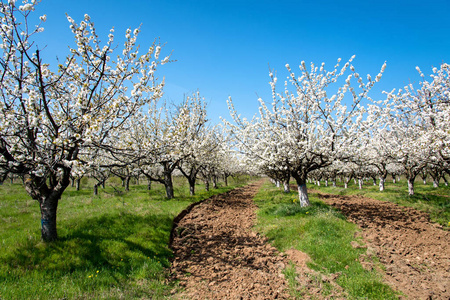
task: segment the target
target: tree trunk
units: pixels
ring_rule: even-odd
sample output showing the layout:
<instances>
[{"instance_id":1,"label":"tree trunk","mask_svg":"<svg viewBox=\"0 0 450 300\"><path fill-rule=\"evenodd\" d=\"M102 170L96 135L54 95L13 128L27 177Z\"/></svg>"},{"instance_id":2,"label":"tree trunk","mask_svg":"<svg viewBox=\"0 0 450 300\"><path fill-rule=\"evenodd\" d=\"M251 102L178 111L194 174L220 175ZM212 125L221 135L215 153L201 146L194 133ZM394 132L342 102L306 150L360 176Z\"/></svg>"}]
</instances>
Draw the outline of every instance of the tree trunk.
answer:
<instances>
[{"instance_id":1,"label":"tree trunk","mask_svg":"<svg viewBox=\"0 0 450 300\"><path fill-rule=\"evenodd\" d=\"M225 173L224 178L224 182L225 186L228 186L228 177Z\"/></svg>"},{"instance_id":2,"label":"tree trunk","mask_svg":"<svg viewBox=\"0 0 450 300\"><path fill-rule=\"evenodd\" d=\"M125 185L125 191L129 191L130 182L131 178L131 176L127 176L124 181Z\"/></svg>"},{"instance_id":3,"label":"tree trunk","mask_svg":"<svg viewBox=\"0 0 450 300\"><path fill-rule=\"evenodd\" d=\"M326 179L325 182L325 187L328 187L328 179Z\"/></svg>"},{"instance_id":4,"label":"tree trunk","mask_svg":"<svg viewBox=\"0 0 450 300\"><path fill-rule=\"evenodd\" d=\"M348 187L348 183L346 180L344 183L344 188L347 189Z\"/></svg>"},{"instance_id":5,"label":"tree trunk","mask_svg":"<svg viewBox=\"0 0 450 300\"><path fill-rule=\"evenodd\" d=\"M408 178L408 191L410 196L414 195L414 179L416 178Z\"/></svg>"},{"instance_id":6,"label":"tree trunk","mask_svg":"<svg viewBox=\"0 0 450 300\"><path fill-rule=\"evenodd\" d=\"M433 186L434 188L438 188L439 186L439 178L433 178Z\"/></svg>"},{"instance_id":7,"label":"tree trunk","mask_svg":"<svg viewBox=\"0 0 450 300\"><path fill-rule=\"evenodd\" d=\"M385 190L385 182L386 178L385 177L381 177L380 175L379 189L381 192Z\"/></svg>"},{"instance_id":8,"label":"tree trunk","mask_svg":"<svg viewBox=\"0 0 450 300\"><path fill-rule=\"evenodd\" d=\"M298 184L299 202L301 207L306 207L310 205L309 197L308 196L307 191L306 182L302 184Z\"/></svg>"},{"instance_id":9,"label":"tree trunk","mask_svg":"<svg viewBox=\"0 0 450 300\"><path fill-rule=\"evenodd\" d=\"M152 182L149 178L147 181L147 190L151 190L152 188Z\"/></svg>"},{"instance_id":10,"label":"tree trunk","mask_svg":"<svg viewBox=\"0 0 450 300\"><path fill-rule=\"evenodd\" d=\"M44 178L33 176L27 174L23 176L25 189L31 197L39 202L41 217L41 237L44 242L49 242L57 240L57 228L56 224L58 203L64 191L70 184L70 168L64 168L62 177L59 179L54 175L49 178Z\"/></svg>"},{"instance_id":11,"label":"tree trunk","mask_svg":"<svg viewBox=\"0 0 450 300\"><path fill-rule=\"evenodd\" d=\"M98 194L98 187L100 183L96 184L94 186L94 191L93 192L96 197Z\"/></svg>"},{"instance_id":12,"label":"tree trunk","mask_svg":"<svg viewBox=\"0 0 450 300\"><path fill-rule=\"evenodd\" d=\"M194 178L186 178L188 179L190 194L191 196L195 195L195 188L196 176L192 177Z\"/></svg>"},{"instance_id":13,"label":"tree trunk","mask_svg":"<svg viewBox=\"0 0 450 300\"><path fill-rule=\"evenodd\" d=\"M81 182L81 178L77 178L76 181L76 190L79 191L80 189Z\"/></svg>"},{"instance_id":14,"label":"tree trunk","mask_svg":"<svg viewBox=\"0 0 450 300\"><path fill-rule=\"evenodd\" d=\"M214 189L218 189L217 180L217 176L213 176L213 187Z\"/></svg>"},{"instance_id":15,"label":"tree trunk","mask_svg":"<svg viewBox=\"0 0 450 300\"><path fill-rule=\"evenodd\" d=\"M292 176L296 181L298 189L299 199L299 203L301 207L305 207L310 206L310 203L307 191L306 181L307 179L307 174L302 174L305 176L301 176L301 174L293 173Z\"/></svg>"},{"instance_id":16,"label":"tree trunk","mask_svg":"<svg viewBox=\"0 0 450 300\"><path fill-rule=\"evenodd\" d=\"M284 187L284 192L286 193L290 193L289 179L288 181L284 181L283 183Z\"/></svg>"},{"instance_id":17,"label":"tree trunk","mask_svg":"<svg viewBox=\"0 0 450 300\"><path fill-rule=\"evenodd\" d=\"M358 184L360 191L362 189L363 185L363 179L358 179Z\"/></svg>"},{"instance_id":18,"label":"tree trunk","mask_svg":"<svg viewBox=\"0 0 450 300\"><path fill-rule=\"evenodd\" d=\"M332 186L335 187L336 187L336 182L335 178L332 182Z\"/></svg>"},{"instance_id":19,"label":"tree trunk","mask_svg":"<svg viewBox=\"0 0 450 300\"><path fill-rule=\"evenodd\" d=\"M210 187L209 186L209 180L207 179L204 180L205 187L205 191L209 191Z\"/></svg>"},{"instance_id":20,"label":"tree trunk","mask_svg":"<svg viewBox=\"0 0 450 300\"><path fill-rule=\"evenodd\" d=\"M172 178L171 173L167 172L164 172L164 184L166 191L166 195L168 199L172 199L174 198L174 194Z\"/></svg>"},{"instance_id":21,"label":"tree trunk","mask_svg":"<svg viewBox=\"0 0 450 300\"><path fill-rule=\"evenodd\" d=\"M57 235L57 228L56 224L57 214L57 208L59 199L58 195L51 196L50 196L45 199L40 203L41 218L41 236L43 241L48 242L57 240L58 236Z\"/></svg>"}]
</instances>

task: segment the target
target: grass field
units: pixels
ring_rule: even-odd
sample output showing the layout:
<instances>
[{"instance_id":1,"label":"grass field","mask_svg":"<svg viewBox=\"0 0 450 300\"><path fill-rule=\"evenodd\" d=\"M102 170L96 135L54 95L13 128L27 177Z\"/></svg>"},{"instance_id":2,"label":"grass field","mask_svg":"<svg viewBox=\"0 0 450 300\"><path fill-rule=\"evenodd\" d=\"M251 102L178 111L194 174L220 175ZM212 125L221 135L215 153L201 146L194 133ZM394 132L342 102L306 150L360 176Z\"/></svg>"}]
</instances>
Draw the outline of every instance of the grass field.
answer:
<instances>
[{"instance_id":1,"label":"grass field","mask_svg":"<svg viewBox=\"0 0 450 300\"><path fill-rule=\"evenodd\" d=\"M9 184L5 182L0 188L0 299L160 299L168 295L173 287L166 282L166 269L172 254L168 246L170 232L173 218L191 203L207 198L214 194L222 193L246 182L249 178L230 179L230 186L213 189L206 193L201 185L196 187L197 195L190 197L188 185L183 178L175 178L175 200L165 200L165 191L162 185L154 184L152 190L148 191L146 185L131 185L129 193L118 188L117 178L112 178L104 190L100 189L98 197L93 195L92 183L84 180L80 192L71 187L65 191L58 208L58 241L46 244L40 241L40 216L38 203L30 198L24 191L20 183Z\"/></svg>"},{"instance_id":2,"label":"grass field","mask_svg":"<svg viewBox=\"0 0 450 300\"><path fill-rule=\"evenodd\" d=\"M152 190L148 191L146 185L131 185L130 192L124 192L117 178L112 178L98 196L93 195L92 183L85 179L79 192L70 186L64 194L58 209L58 232L60 239L56 242L47 244L40 241L40 216L38 204L25 193L20 183L0 185L0 299L160 299L168 297L173 287L173 283L167 283L167 271L172 253L168 247L169 236L173 219L178 213L192 203L229 190L244 183L249 179L230 180L230 186L205 192L202 185L196 187L197 195L190 198L188 185L183 178L175 178L175 200L166 200L163 186L155 183ZM259 208L257 230L267 236L274 245L282 251L292 248L308 253L312 260L309 267L324 274L340 273L337 282L344 290L348 298L385 299L396 299L395 293L381 281L381 276L375 270L367 271L358 263L358 258L365 250L351 247L351 241L358 241L354 234L359 230L354 224L348 223L342 215L319 200L315 192L310 193L311 207L301 209L295 201L298 196L296 191L286 194L267 182L254 198ZM308 185L309 190L315 189L325 193L346 194L360 194L369 197L415 207L430 213L433 219L445 226L449 225L449 187L433 188L431 184L416 183L416 196L409 197L405 181L396 184L386 183L386 192L378 193L378 187L367 183L361 191L351 184L348 190L342 186L332 187ZM295 269L290 265L284 272L290 284L293 297L301 297L301 287L296 286ZM333 293L333 286L323 281L323 291L324 295Z\"/></svg>"}]
</instances>

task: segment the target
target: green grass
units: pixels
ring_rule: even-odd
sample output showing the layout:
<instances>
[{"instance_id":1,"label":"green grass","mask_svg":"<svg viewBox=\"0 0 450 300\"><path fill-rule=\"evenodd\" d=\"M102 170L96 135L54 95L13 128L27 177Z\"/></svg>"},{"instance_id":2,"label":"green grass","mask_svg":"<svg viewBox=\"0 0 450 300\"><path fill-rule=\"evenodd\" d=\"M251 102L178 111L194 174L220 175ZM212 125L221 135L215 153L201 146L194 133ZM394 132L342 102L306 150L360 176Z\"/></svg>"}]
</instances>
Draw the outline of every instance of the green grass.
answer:
<instances>
[{"instance_id":1,"label":"green grass","mask_svg":"<svg viewBox=\"0 0 450 300\"><path fill-rule=\"evenodd\" d=\"M294 202L298 196L296 191L286 194L267 182L254 199L259 208L258 215L257 230L269 238L272 244L281 251L293 248L305 252L310 256L312 261L307 266L324 274L340 274L336 280L350 299L364 298L369 299L397 299L396 295L389 286L383 283L381 275L375 270L369 271L363 268L358 260L361 255L366 253L366 249L356 249L351 246L351 241L359 241L354 236L358 230L357 226L346 221L344 216L319 200L317 194L310 194L311 206L304 208L299 207L298 202ZM291 288L293 298L300 297L298 290L302 288L295 285L295 274L291 274L296 271L291 267L286 268L285 273ZM331 294L333 287L325 284L322 291L324 295ZM377 265L376 257L372 261Z\"/></svg>"},{"instance_id":2,"label":"green grass","mask_svg":"<svg viewBox=\"0 0 450 300\"><path fill-rule=\"evenodd\" d=\"M40 239L40 216L38 203L30 198L19 183L10 184L6 183L0 187L0 299L159 299L167 297L173 287L171 283L167 283L167 269L172 254L168 245L173 218L191 203L207 198L215 194L222 193L246 182L246 179L230 180L230 186L204 192L204 187L198 184L195 197L189 197L189 187L182 178L175 178L175 200L166 200L163 185L153 184L153 189L148 191L146 185L132 185L129 192L124 192L114 177L108 182L105 190L99 189L99 196L93 196L92 182L83 180L80 192L71 187L65 191L58 208L58 230L59 240L52 243L43 243Z\"/></svg>"},{"instance_id":3,"label":"green grass","mask_svg":"<svg viewBox=\"0 0 450 300\"><path fill-rule=\"evenodd\" d=\"M374 199L393 202L399 205L410 207L429 213L430 217L432 221L438 223L448 230L450 227L450 186L446 186L442 183L438 188L434 188L431 182L424 185L421 180L416 180L414 185L415 195L409 197L407 183L405 179L395 184L388 180L385 185L385 191L380 192L378 186L374 186L372 180L364 183L363 189L359 190L358 186L351 182L348 189L344 188L343 184L337 182L336 188L330 185L326 187L322 184L320 187L315 185L309 184L307 189L314 189L326 193L344 195L359 195Z\"/></svg>"}]
</instances>

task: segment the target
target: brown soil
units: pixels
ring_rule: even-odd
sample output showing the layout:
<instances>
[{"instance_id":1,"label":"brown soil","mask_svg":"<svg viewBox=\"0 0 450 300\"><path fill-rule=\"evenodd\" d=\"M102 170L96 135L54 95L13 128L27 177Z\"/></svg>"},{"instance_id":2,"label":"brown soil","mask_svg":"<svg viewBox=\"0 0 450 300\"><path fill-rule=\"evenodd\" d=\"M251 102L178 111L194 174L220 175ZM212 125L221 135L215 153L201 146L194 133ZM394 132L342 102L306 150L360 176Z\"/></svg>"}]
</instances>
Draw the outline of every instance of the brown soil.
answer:
<instances>
[{"instance_id":1,"label":"brown soil","mask_svg":"<svg viewBox=\"0 0 450 300\"><path fill-rule=\"evenodd\" d=\"M181 220L175 220L177 224L173 231L172 248L174 252L174 258L171 269L173 279L178 280L182 288L175 297L185 299L288 299L289 295L282 272L285 266L286 260L284 256L279 254L276 249L267 243L266 239L251 230L254 225L256 208L252 200L260 185L253 184L244 188L239 188L222 195L215 196L194 207L181 215Z\"/></svg>"},{"instance_id":2,"label":"brown soil","mask_svg":"<svg viewBox=\"0 0 450 300\"><path fill-rule=\"evenodd\" d=\"M325 195L319 193L319 197L324 201L341 210L348 220L357 224L362 230L362 235L368 246L368 255L375 255L379 257L380 261L385 267L385 280L393 288L403 293L409 299L450 299L450 233L441 229L441 226L430 222L427 214L414 209L400 206L389 202L385 202L357 196L347 196ZM369 268L373 267L366 256L362 256L361 261L364 267Z\"/></svg>"}]
</instances>

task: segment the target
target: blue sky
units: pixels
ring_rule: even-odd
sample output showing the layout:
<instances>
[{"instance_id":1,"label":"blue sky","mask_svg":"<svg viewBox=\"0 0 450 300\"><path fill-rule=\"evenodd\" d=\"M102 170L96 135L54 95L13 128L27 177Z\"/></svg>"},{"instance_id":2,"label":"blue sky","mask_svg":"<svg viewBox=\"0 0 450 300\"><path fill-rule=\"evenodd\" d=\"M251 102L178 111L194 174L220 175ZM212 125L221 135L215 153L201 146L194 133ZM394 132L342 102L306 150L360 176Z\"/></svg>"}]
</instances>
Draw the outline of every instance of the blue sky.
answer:
<instances>
[{"instance_id":1,"label":"blue sky","mask_svg":"<svg viewBox=\"0 0 450 300\"><path fill-rule=\"evenodd\" d=\"M269 67L276 70L279 78L284 79L287 74L284 66L287 62L295 70L302 60L320 65L324 61L330 70L340 56L344 61L355 55L354 66L361 75L371 74L373 78L379 71L382 64L386 61L387 67L383 78L371 96L376 99L382 98L381 90L390 90L402 87L410 82L416 83L420 80L415 69L418 65L425 74L430 74L433 66L439 67L442 62L450 63L450 0L444 0L389 0L367 0L353 1L319 0L315 1L221 0L175 1L149 0L118 1L112 0L80 0L74 1L42 0L37 9L37 15L47 14L47 20L39 47L46 45L47 55L63 57L67 54L67 45L72 43L72 36L65 16L66 12L79 23L85 13L90 15L100 35L106 42L109 29L114 26L116 35L122 35L128 27L135 28L142 24L138 42L145 50L156 37L166 44L163 53L167 54L173 51L172 57L176 62L162 66L159 74L166 77L165 98L170 102L177 102L198 89L208 102L208 114L213 122L219 122L219 115L229 119L226 100L231 95L237 109L245 116L250 117L257 112L258 96L270 102Z\"/></svg>"}]
</instances>

